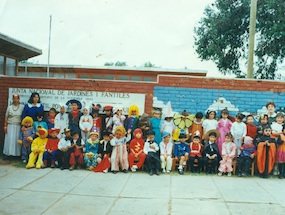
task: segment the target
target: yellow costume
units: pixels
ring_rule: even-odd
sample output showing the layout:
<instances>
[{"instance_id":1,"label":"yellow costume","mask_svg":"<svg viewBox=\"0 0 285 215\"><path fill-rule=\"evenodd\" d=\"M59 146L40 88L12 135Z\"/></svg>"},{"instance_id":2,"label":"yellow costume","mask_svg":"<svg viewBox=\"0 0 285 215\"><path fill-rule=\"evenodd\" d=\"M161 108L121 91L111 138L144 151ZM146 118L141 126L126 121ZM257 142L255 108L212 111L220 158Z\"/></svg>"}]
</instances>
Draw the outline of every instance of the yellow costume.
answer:
<instances>
[{"instance_id":1,"label":"yellow costume","mask_svg":"<svg viewBox=\"0 0 285 215\"><path fill-rule=\"evenodd\" d=\"M43 128L40 128L38 131L39 137L33 140L31 147L31 152L29 156L29 160L27 165L26 166L27 169L35 167L35 161L36 163L36 168L39 169L41 168L43 164L42 160L44 151L45 151L45 146L48 140L48 138L46 138L48 134L47 130ZM36 161L37 159L37 163Z\"/></svg>"}]
</instances>

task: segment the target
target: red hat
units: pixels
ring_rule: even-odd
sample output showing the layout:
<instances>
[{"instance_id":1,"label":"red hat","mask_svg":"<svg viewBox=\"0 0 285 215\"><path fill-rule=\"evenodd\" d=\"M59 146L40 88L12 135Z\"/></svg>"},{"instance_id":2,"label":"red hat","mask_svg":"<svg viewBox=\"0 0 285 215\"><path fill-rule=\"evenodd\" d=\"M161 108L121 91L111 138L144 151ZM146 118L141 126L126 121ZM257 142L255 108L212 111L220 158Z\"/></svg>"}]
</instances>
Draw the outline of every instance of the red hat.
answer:
<instances>
[{"instance_id":1,"label":"red hat","mask_svg":"<svg viewBox=\"0 0 285 215\"><path fill-rule=\"evenodd\" d=\"M104 107L104 111L112 111L113 107L109 105Z\"/></svg>"},{"instance_id":2,"label":"red hat","mask_svg":"<svg viewBox=\"0 0 285 215\"><path fill-rule=\"evenodd\" d=\"M52 132L54 132L54 130L57 134L58 132L59 134L60 130L59 128L50 128L48 131L49 136L51 133Z\"/></svg>"}]
</instances>

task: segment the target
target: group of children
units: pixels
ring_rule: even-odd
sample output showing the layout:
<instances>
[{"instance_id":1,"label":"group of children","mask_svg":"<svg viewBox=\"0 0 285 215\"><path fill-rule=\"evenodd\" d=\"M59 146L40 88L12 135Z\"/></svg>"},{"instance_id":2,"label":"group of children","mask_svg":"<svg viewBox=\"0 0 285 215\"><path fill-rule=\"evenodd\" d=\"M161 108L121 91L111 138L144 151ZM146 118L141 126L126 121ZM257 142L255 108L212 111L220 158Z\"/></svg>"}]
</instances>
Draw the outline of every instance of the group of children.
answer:
<instances>
[{"instance_id":1,"label":"group of children","mask_svg":"<svg viewBox=\"0 0 285 215\"><path fill-rule=\"evenodd\" d=\"M134 105L130 106L128 116L122 115L122 107L105 106L102 110L106 113L103 117L99 115L100 105L93 105L90 116L88 107L83 107L83 113L79 112L82 107L80 102L76 100L70 100L72 111L67 114L63 104L58 114L49 114L48 126L44 125L42 113L37 115L38 122L33 122L32 117L25 117L22 121L21 138L19 142L22 146L22 161L28 161L26 168L58 167L71 170L84 167L88 170L99 172L110 172L116 173L121 170L125 174L129 169L133 172L141 169L144 163L150 175L170 172L175 163L179 174L184 174L185 166L189 163L191 172L199 172L205 168L207 174L216 173L221 177L224 173L231 177L233 169L232 165L233 159L237 159L237 176L248 176L252 162L256 161L260 175L265 178L272 172L275 163L278 163L279 178L285 178L285 127L283 127L284 117L282 113L274 114L275 104L271 102L267 104L268 114L261 116L259 125L255 126L253 115L247 115L245 120L243 114L237 114L235 119L230 117L227 109L222 110L220 119L216 121L216 111L208 109L205 120L201 112L196 114L191 127L182 129L176 127L173 122L173 116L167 116L162 120L160 110L155 109L152 118L148 118L147 114L143 114L139 119L138 107Z\"/></svg>"}]
</instances>

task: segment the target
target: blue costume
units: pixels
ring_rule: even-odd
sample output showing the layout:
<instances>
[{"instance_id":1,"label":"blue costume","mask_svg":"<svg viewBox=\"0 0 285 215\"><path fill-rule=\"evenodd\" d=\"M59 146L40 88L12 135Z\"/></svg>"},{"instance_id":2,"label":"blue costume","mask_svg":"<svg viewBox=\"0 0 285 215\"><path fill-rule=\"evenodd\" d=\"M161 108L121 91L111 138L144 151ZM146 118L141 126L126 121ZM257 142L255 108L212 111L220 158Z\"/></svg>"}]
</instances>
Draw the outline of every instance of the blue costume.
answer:
<instances>
[{"instance_id":1,"label":"blue costume","mask_svg":"<svg viewBox=\"0 0 285 215\"><path fill-rule=\"evenodd\" d=\"M152 126L152 129L155 133L155 141L156 143L160 143L162 141L160 129L161 122L161 118L156 118L152 117L154 118L150 118L150 120L149 120Z\"/></svg>"},{"instance_id":2,"label":"blue costume","mask_svg":"<svg viewBox=\"0 0 285 215\"><path fill-rule=\"evenodd\" d=\"M40 113L44 112L44 108L42 104L41 103L37 103L37 104L35 107L33 104L27 103L26 105L25 103L24 109L22 113L22 119L26 117L27 116L28 116L32 117L35 122L37 119L36 114L37 112Z\"/></svg>"},{"instance_id":3,"label":"blue costume","mask_svg":"<svg viewBox=\"0 0 285 215\"><path fill-rule=\"evenodd\" d=\"M190 153L190 150L188 145L185 143L180 142L180 143L174 145L174 156L177 157L184 156L187 152L189 156Z\"/></svg>"},{"instance_id":4,"label":"blue costume","mask_svg":"<svg viewBox=\"0 0 285 215\"><path fill-rule=\"evenodd\" d=\"M89 138L86 142L86 146L85 144L86 149L86 153L92 152L94 155L94 156L90 158L86 155L84 156L84 160L86 164L87 167L92 166L94 167L97 166L98 163L97 162L98 155L99 141L98 139L94 141L93 141L90 139Z\"/></svg>"}]
</instances>

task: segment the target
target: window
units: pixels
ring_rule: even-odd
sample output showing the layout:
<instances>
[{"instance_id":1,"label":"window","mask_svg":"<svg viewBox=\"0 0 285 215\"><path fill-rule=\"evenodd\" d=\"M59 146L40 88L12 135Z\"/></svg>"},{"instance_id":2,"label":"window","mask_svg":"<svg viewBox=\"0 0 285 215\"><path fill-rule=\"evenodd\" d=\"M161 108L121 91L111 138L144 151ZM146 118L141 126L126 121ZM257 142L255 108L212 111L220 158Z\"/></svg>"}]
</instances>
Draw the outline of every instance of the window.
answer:
<instances>
[{"instance_id":1,"label":"window","mask_svg":"<svg viewBox=\"0 0 285 215\"><path fill-rule=\"evenodd\" d=\"M4 56L0 56L0 75L4 75Z\"/></svg>"},{"instance_id":2,"label":"window","mask_svg":"<svg viewBox=\"0 0 285 215\"><path fill-rule=\"evenodd\" d=\"M102 79L102 75L92 75L92 79Z\"/></svg>"},{"instance_id":3,"label":"window","mask_svg":"<svg viewBox=\"0 0 285 215\"><path fill-rule=\"evenodd\" d=\"M19 72L18 71L18 76L27 76L29 75L25 72L21 72L23 71Z\"/></svg>"},{"instance_id":4,"label":"window","mask_svg":"<svg viewBox=\"0 0 285 215\"><path fill-rule=\"evenodd\" d=\"M74 73L66 73L65 76L67 78L76 78L76 74Z\"/></svg>"},{"instance_id":5,"label":"window","mask_svg":"<svg viewBox=\"0 0 285 215\"><path fill-rule=\"evenodd\" d=\"M62 78L64 78L64 74L62 73L51 73L51 75L50 73L51 77Z\"/></svg>"},{"instance_id":6,"label":"window","mask_svg":"<svg viewBox=\"0 0 285 215\"><path fill-rule=\"evenodd\" d=\"M150 77L144 77L144 81L154 82L156 80L154 78Z\"/></svg>"},{"instance_id":7,"label":"window","mask_svg":"<svg viewBox=\"0 0 285 215\"><path fill-rule=\"evenodd\" d=\"M118 76L118 80L129 80L129 76Z\"/></svg>"},{"instance_id":8,"label":"window","mask_svg":"<svg viewBox=\"0 0 285 215\"><path fill-rule=\"evenodd\" d=\"M15 76L16 62L16 60L15 59L7 58L6 59L6 75L11 76Z\"/></svg>"},{"instance_id":9,"label":"window","mask_svg":"<svg viewBox=\"0 0 285 215\"><path fill-rule=\"evenodd\" d=\"M134 81L142 81L142 77L136 76L131 76L131 80Z\"/></svg>"},{"instance_id":10,"label":"window","mask_svg":"<svg viewBox=\"0 0 285 215\"><path fill-rule=\"evenodd\" d=\"M29 76L32 77L40 77L40 73L38 72L28 72Z\"/></svg>"},{"instance_id":11,"label":"window","mask_svg":"<svg viewBox=\"0 0 285 215\"><path fill-rule=\"evenodd\" d=\"M104 78L106 80L114 80L115 79L113 75L105 75Z\"/></svg>"},{"instance_id":12,"label":"window","mask_svg":"<svg viewBox=\"0 0 285 215\"><path fill-rule=\"evenodd\" d=\"M90 79L90 75L84 74L79 74L79 78L82 79Z\"/></svg>"}]
</instances>

